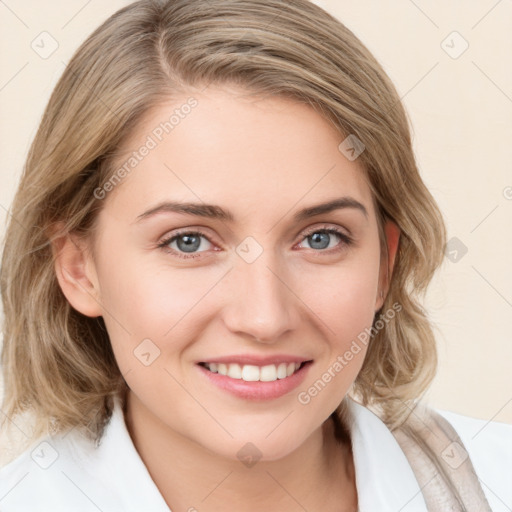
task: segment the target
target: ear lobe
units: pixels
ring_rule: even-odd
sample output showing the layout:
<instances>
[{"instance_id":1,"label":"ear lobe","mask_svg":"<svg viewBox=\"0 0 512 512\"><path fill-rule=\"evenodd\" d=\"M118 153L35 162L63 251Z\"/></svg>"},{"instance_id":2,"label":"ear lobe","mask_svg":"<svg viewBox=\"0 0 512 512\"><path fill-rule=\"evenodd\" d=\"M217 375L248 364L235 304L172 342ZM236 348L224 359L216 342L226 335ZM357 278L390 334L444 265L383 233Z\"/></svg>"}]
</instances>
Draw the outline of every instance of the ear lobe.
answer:
<instances>
[{"instance_id":1,"label":"ear lobe","mask_svg":"<svg viewBox=\"0 0 512 512\"><path fill-rule=\"evenodd\" d=\"M73 308L85 315L91 317L97 317L102 315L102 309L99 300L99 288L93 262L87 250L87 244L75 235L68 232L52 240L52 250L54 258L54 268L61 290ZM62 227L61 223L56 227Z\"/></svg>"},{"instance_id":2,"label":"ear lobe","mask_svg":"<svg viewBox=\"0 0 512 512\"><path fill-rule=\"evenodd\" d=\"M380 309L389 290L391 279L393 273L396 256L399 244L399 240L401 232L397 224L390 220L387 220L384 226L384 230L386 238L387 252L387 260L384 254L381 260L380 288L379 295L377 299L378 307L377 309Z\"/></svg>"}]
</instances>

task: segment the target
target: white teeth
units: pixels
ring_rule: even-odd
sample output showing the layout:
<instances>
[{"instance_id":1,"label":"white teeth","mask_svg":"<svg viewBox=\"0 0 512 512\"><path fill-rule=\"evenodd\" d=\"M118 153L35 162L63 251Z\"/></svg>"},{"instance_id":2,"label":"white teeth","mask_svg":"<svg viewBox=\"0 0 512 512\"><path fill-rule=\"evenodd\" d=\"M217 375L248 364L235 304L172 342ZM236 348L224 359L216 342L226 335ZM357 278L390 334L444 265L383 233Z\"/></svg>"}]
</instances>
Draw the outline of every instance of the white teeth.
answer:
<instances>
[{"instance_id":1,"label":"white teeth","mask_svg":"<svg viewBox=\"0 0 512 512\"><path fill-rule=\"evenodd\" d=\"M248 365L244 365L242 368L242 379L245 381L256 381L260 380L260 370L258 366Z\"/></svg>"},{"instance_id":2,"label":"white teeth","mask_svg":"<svg viewBox=\"0 0 512 512\"><path fill-rule=\"evenodd\" d=\"M263 367L260 370L260 376L259 380L267 382L268 381L273 381L277 380L278 376L278 368L276 371L276 365L271 364Z\"/></svg>"},{"instance_id":3,"label":"white teeth","mask_svg":"<svg viewBox=\"0 0 512 512\"><path fill-rule=\"evenodd\" d=\"M288 376L287 367L288 365L285 363L280 363L277 369L277 378L282 379L287 377ZM292 363L290 364L293 364L293 369L295 369L295 365Z\"/></svg>"},{"instance_id":4,"label":"white teeth","mask_svg":"<svg viewBox=\"0 0 512 512\"><path fill-rule=\"evenodd\" d=\"M227 376L228 376L235 379L241 379L242 377L242 369L239 364L234 363L236 364L229 364L228 367Z\"/></svg>"},{"instance_id":5,"label":"white teeth","mask_svg":"<svg viewBox=\"0 0 512 512\"><path fill-rule=\"evenodd\" d=\"M235 379L241 379L248 382L260 381L265 382L270 382L279 379L283 379L290 376L298 370L302 363L281 363L277 365L272 364L261 367L253 365L240 365L236 363L229 364L219 363L205 363L205 365L211 372L228 376Z\"/></svg>"}]
</instances>

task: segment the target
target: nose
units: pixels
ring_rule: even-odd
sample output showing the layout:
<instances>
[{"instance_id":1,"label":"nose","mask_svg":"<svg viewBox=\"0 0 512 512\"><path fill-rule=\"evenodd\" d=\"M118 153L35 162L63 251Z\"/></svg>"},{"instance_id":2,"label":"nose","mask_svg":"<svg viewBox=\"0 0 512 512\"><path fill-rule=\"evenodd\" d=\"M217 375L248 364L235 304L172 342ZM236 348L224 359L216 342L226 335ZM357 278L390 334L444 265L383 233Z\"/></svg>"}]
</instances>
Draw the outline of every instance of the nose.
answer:
<instances>
[{"instance_id":1,"label":"nose","mask_svg":"<svg viewBox=\"0 0 512 512\"><path fill-rule=\"evenodd\" d=\"M235 267L228 275L230 292L228 301L224 304L223 311L224 322L226 326L234 335L251 339L261 343L272 344L279 341L288 333L297 329L300 317L298 309L300 301L294 293L290 282L289 273L283 270L283 266L277 265L276 260L269 255L270 251L264 251L256 261L249 263L243 260L236 261Z\"/></svg>"}]
</instances>

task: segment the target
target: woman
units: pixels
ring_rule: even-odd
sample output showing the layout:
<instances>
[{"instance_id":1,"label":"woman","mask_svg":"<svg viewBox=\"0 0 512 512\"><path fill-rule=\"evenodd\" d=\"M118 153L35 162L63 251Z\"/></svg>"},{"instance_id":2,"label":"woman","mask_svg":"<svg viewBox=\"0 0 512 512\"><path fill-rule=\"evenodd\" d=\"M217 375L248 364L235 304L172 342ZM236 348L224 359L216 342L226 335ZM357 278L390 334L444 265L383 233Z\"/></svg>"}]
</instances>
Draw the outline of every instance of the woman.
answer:
<instances>
[{"instance_id":1,"label":"woman","mask_svg":"<svg viewBox=\"0 0 512 512\"><path fill-rule=\"evenodd\" d=\"M506 468L491 477L482 453L498 466L511 428L497 424L486 425L498 445L470 443L470 432L480 422L448 413L442 415L418 402L436 370L435 339L419 300L443 258L445 228L438 207L422 181L415 164L405 112L388 77L361 42L337 20L307 0L290 3L276 0L140 1L120 10L95 31L75 54L54 91L33 144L14 203L2 261L2 293L5 315L3 361L6 418L26 410L34 413L34 431L26 451L0 470L0 506L2 510L287 510L485 510L507 499Z\"/></svg>"}]
</instances>

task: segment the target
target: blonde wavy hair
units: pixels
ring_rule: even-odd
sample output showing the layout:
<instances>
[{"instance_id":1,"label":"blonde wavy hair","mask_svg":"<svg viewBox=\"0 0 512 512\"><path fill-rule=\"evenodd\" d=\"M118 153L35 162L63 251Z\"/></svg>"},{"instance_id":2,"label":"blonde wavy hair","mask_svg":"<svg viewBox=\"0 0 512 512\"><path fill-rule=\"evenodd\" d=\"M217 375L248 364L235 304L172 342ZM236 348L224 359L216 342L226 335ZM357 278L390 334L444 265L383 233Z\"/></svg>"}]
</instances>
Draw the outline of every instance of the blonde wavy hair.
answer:
<instances>
[{"instance_id":1,"label":"blonde wavy hair","mask_svg":"<svg viewBox=\"0 0 512 512\"><path fill-rule=\"evenodd\" d=\"M105 203L93 193L113 176L117 152L150 108L192 88L208 84L236 84L257 95L283 96L309 105L340 131L340 141L352 133L366 145L359 159L372 192L378 217L382 251L386 247L382 225L389 218L402 230L390 287L381 311L399 303L402 310L372 335L363 367L349 393L361 403L375 409L391 430L400 426L430 384L436 372L437 356L433 327L419 302L443 257L446 235L444 221L435 201L423 183L416 165L406 112L389 77L362 42L336 18L308 0L140 0L120 9L95 30L75 53L53 91L28 155L12 206L3 252L0 279L5 321L3 328L4 419L31 410L35 418L32 438L74 427L87 427L88 436L99 440L111 415L114 397L127 389L116 363L103 319L86 317L72 308L61 291L55 274L52 242L64 233L51 230L60 220L65 223L64 231L85 237L94 236L96 216ZM344 401L335 412L342 418Z\"/></svg>"}]
</instances>

